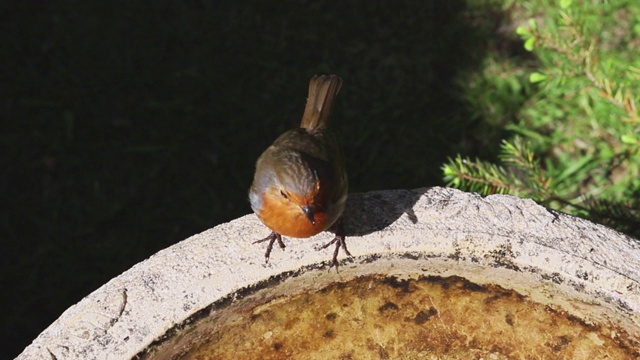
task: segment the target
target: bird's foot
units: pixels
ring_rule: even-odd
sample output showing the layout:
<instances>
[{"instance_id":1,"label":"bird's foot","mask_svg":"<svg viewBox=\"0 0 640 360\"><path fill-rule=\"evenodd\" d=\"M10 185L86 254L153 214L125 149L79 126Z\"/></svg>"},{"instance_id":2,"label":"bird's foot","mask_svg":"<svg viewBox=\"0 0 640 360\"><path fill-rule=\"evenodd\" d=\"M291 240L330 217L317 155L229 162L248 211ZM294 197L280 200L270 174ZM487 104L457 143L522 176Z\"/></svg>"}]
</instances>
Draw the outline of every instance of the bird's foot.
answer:
<instances>
[{"instance_id":1,"label":"bird's foot","mask_svg":"<svg viewBox=\"0 0 640 360\"><path fill-rule=\"evenodd\" d=\"M275 242L277 241L280 248L284 250L285 248L284 242L282 241L282 237L281 235L277 233L272 231L272 233L266 237L262 239L253 242L253 244L261 243L264 242L269 241L269 243L266 250L265 257L265 262L268 263L271 251Z\"/></svg>"},{"instance_id":2,"label":"bird's foot","mask_svg":"<svg viewBox=\"0 0 640 360\"><path fill-rule=\"evenodd\" d=\"M348 250L346 245L345 236L341 220L337 220L339 221L333 226L335 233L335 237L329 242L317 249L322 250L327 248L335 243L335 248L332 259L332 267L335 267L337 272L339 266L337 258L338 257L339 249L342 247L345 254L350 257L352 256Z\"/></svg>"}]
</instances>

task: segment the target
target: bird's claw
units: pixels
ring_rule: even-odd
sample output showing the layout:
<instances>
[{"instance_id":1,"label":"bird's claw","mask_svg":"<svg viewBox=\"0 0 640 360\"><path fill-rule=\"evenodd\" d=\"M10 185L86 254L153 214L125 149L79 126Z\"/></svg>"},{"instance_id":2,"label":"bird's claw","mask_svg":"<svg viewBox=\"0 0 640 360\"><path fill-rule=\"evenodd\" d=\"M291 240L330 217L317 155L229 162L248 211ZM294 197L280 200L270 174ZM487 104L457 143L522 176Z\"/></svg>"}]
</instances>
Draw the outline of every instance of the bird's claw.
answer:
<instances>
[{"instance_id":1,"label":"bird's claw","mask_svg":"<svg viewBox=\"0 0 640 360\"><path fill-rule=\"evenodd\" d=\"M335 248L333 254L331 267L335 267L337 272L339 265L338 261L337 259L340 247L342 247L346 255L350 257L352 256L348 250L346 245L345 236L342 234L336 234L334 238L329 242L317 249L322 250L327 248L335 243Z\"/></svg>"},{"instance_id":2,"label":"bird's claw","mask_svg":"<svg viewBox=\"0 0 640 360\"><path fill-rule=\"evenodd\" d=\"M268 263L271 251L272 251L274 243L277 241L280 248L284 250L285 248L284 242L282 240L282 236L276 232L272 232L271 234L264 238L253 242L253 244L261 243L264 242L269 241L265 254L265 262Z\"/></svg>"}]
</instances>

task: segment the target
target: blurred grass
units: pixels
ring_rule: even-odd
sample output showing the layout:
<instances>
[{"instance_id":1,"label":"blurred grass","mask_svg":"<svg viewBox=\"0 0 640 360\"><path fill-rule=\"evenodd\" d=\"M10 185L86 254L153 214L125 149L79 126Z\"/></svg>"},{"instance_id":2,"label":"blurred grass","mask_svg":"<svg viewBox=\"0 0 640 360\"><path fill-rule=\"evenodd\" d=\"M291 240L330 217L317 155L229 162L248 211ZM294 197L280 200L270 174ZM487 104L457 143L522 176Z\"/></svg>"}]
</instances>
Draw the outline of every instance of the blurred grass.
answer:
<instances>
[{"instance_id":1,"label":"blurred grass","mask_svg":"<svg viewBox=\"0 0 640 360\"><path fill-rule=\"evenodd\" d=\"M610 2L572 0L558 1L539 0L533 1L507 0L512 25L533 57L516 56L511 58L489 55L484 69L464 79L469 89L466 93L469 108L494 130L508 130L499 162L458 156L442 167L449 184L461 189L485 194L504 193L533 199L548 207L600 223L635 237L640 237L640 163L637 158L640 153L640 116L636 104L640 103L640 64L637 54L640 49L640 3L633 0Z\"/></svg>"},{"instance_id":2,"label":"blurred grass","mask_svg":"<svg viewBox=\"0 0 640 360\"><path fill-rule=\"evenodd\" d=\"M466 75L478 71L488 52L513 52L513 37L497 32L504 15L492 1L477 1L473 8L462 1L283 1L93 1L5 2L0 7L3 40L0 78L2 99L0 196L1 200L0 230L4 319L1 333L7 344L4 354L16 355L64 310L113 277L152 254L191 235L251 212L246 198L257 156L282 132L297 125L303 110L309 77L318 73L338 73L345 81L334 115L334 123L345 141L351 192L442 185L440 165L455 153L492 156L504 129L480 122L483 115L470 112L464 100Z\"/></svg>"}]
</instances>

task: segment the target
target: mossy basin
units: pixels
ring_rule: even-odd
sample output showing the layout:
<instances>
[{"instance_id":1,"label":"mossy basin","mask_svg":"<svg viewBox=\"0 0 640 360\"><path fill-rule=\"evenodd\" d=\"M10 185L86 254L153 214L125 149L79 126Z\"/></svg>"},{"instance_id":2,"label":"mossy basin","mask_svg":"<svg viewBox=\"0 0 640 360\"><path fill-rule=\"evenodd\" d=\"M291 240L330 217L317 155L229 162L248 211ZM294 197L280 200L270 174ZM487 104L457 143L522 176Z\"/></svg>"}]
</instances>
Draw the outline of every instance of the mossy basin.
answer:
<instances>
[{"instance_id":1,"label":"mossy basin","mask_svg":"<svg viewBox=\"0 0 640 360\"><path fill-rule=\"evenodd\" d=\"M640 242L600 225L545 209L530 200L498 195L485 197L445 188L426 189L383 191L350 195L343 219L352 258L340 253L340 269L330 268L331 250L316 250L333 236L326 232L309 239L285 239L286 250L274 249L269 262L265 263L263 246L251 243L269 233L253 214L208 230L161 251L113 279L69 309L26 348L18 359L289 359L387 359L640 359Z\"/></svg>"}]
</instances>

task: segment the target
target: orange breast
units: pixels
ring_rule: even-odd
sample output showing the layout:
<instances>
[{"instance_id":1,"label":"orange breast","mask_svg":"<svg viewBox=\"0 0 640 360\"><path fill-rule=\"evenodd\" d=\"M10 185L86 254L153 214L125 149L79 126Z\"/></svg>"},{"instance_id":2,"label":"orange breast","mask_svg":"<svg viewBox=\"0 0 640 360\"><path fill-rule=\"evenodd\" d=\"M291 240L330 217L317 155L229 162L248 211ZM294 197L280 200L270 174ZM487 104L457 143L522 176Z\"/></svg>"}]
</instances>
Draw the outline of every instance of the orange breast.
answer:
<instances>
[{"instance_id":1,"label":"orange breast","mask_svg":"<svg viewBox=\"0 0 640 360\"><path fill-rule=\"evenodd\" d=\"M273 195L266 191L263 195L263 206L260 212L257 214L263 223L272 230L282 235L299 238L311 237L327 229L325 213L320 211L313 214L317 224L313 225L298 206L278 195Z\"/></svg>"}]
</instances>

